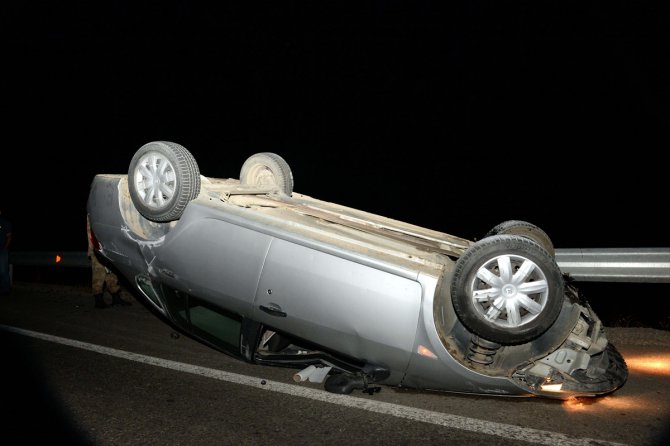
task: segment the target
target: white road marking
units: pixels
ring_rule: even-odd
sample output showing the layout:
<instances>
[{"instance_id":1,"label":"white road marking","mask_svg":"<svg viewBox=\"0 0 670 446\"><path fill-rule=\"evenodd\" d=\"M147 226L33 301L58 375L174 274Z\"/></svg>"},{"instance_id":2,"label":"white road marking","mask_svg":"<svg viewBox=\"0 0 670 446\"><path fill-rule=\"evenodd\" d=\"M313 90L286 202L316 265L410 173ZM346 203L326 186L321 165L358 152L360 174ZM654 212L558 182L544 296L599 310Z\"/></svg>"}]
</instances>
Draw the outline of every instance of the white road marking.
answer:
<instances>
[{"instance_id":1,"label":"white road marking","mask_svg":"<svg viewBox=\"0 0 670 446\"><path fill-rule=\"evenodd\" d=\"M359 398L348 395L333 394L325 391L248 376L144 355L19 328L0 324L0 329L26 336L141 363L202 376L227 382L249 386L262 390L272 391L372 412L481 434L496 436L506 439L551 446L628 446L624 444L587 438L575 438L559 433L478 419L427 410L391 403Z\"/></svg>"}]
</instances>

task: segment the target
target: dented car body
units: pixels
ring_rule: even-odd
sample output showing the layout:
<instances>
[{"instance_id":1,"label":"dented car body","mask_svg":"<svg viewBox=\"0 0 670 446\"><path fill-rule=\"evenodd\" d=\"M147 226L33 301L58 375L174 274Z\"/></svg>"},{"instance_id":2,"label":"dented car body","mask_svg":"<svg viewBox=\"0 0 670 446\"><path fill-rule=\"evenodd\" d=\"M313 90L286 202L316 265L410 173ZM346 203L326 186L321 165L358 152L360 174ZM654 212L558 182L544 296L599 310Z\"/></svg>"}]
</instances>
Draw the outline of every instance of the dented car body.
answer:
<instances>
[{"instance_id":1,"label":"dented car body","mask_svg":"<svg viewBox=\"0 0 670 446\"><path fill-rule=\"evenodd\" d=\"M254 154L242 167L239 180L204 177L190 152L178 144L158 141L143 145L131 161L128 174L99 174L93 179L87 206L94 246L100 258L127 280L155 310L185 333L227 354L252 363L302 369L312 366L328 370L325 389L344 394L356 389L369 392L377 384L462 393L560 398L603 395L621 387L628 377L625 361L606 337L605 330L594 311L556 267L549 238L539 229L524 221L506 225L476 242L293 192L293 175L285 161L275 153Z\"/></svg>"}]
</instances>

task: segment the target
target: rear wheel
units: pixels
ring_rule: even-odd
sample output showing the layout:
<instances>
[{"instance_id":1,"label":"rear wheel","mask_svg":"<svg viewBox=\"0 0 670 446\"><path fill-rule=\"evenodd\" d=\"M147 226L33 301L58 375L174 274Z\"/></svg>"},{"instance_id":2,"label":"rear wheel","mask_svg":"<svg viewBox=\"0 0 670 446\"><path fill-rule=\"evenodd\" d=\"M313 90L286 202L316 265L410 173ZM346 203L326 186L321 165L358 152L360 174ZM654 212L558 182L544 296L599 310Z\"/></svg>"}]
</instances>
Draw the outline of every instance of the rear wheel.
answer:
<instances>
[{"instance_id":1,"label":"rear wheel","mask_svg":"<svg viewBox=\"0 0 670 446\"><path fill-rule=\"evenodd\" d=\"M261 188L278 189L287 195L291 195L293 191L293 176L289 165L282 157L274 153L266 152L253 154L246 160L241 169L240 176L240 181L243 186L249 186Z\"/></svg>"},{"instance_id":2,"label":"rear wheel","mask_svg":"<svg viewBox=\"0 0 670 446\"><path fill-rule=\"evenodd\" d=\"M451 284L451 296L454 309L462 324L472 332L487 340L506 345L525 343L541 335L553 324L561 310L564 297L564 289L562 275L554 260L544 249L531 239L513 235L496 235L482 239L471 246L457 261Z\"/></svg>"},{"instance_id":3,"label":"rear wheel","mask_svg":"<svg viewBox=\"0 0 670 446\"><path fill-rule=\"evenodd\" d=\"M128 183L130 195L136 209L143 217L156 222L169 222L180 218L187 204L192 200L197 197L200 191L200 174L198 166L192 154L184 147L176 143L164 141L155 141L143 145L135 154L130 164L128 174Z\"/></svg>"}]
</instances>

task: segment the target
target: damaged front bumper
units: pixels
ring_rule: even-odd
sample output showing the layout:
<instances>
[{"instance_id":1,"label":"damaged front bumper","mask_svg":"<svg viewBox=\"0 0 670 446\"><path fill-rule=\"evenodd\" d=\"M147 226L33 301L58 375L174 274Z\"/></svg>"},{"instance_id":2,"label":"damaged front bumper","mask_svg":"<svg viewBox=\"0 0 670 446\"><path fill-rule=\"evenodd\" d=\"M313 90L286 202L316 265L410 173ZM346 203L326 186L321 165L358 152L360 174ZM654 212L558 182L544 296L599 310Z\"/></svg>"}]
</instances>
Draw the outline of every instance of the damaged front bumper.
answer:
<instances>
[{"instance_id":1,"label":"damaged front bumper","mask_svg":"<svg viewBox=\"0 0 670 446\"><path fill-rule=\"evenodd\" d=\"M586 303L575 304L581 309L577 322L565 341L555 350L549 354L517 369L512 376L516 384L533 394L562 399L579 396L595 396L610 393L621 387L627 381L628 373L625 361L614 345L608 342L601 321Z\"/></svg>"}]
</instances>

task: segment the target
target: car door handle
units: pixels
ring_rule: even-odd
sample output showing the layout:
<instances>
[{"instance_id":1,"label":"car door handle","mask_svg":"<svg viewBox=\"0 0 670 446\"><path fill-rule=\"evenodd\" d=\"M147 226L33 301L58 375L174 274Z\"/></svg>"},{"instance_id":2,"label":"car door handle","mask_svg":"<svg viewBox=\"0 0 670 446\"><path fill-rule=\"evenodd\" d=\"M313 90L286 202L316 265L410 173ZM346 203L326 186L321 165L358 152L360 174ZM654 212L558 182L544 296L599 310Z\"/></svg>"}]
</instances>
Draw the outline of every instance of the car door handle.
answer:
<instances>
[{"instance_id":1,"label":"car door handle","mask_svg":"<svg viewBox=\"0 0 670 446\"><path fill-rule=\"evenodd\" d=\"M162 268L159 271L164 275L170 277L170 278L174 278L175 277L175 273L170 270Z\"/></svg>"},{"instance_id":2,"label":"car door handle","mask_svg":"<svg viewBox=\"0 0 670 446\"><path fill-rule=\"evenodd\" d=\"M273 316L282 317L286 317L287 313L282 311L280 306L276 304L272 303L271 303L267 305L269 306L261 305L258 307L264 312Z\"/></svg>"}]
</instances>

